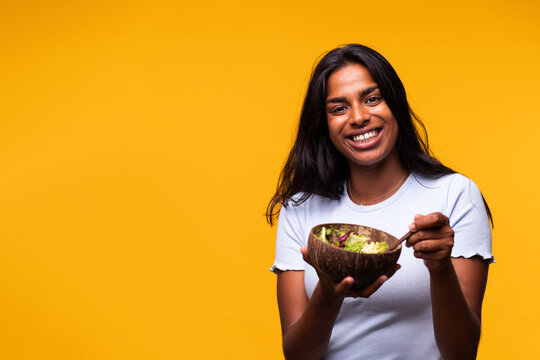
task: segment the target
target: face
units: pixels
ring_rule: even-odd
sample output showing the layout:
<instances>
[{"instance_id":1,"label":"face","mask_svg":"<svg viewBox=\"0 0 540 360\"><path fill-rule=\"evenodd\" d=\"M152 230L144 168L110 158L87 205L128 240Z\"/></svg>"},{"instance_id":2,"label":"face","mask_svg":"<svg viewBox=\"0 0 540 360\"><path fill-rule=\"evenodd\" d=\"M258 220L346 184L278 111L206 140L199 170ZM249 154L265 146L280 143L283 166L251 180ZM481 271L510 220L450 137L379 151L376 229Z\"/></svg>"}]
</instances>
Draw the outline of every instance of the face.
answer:
<instances>
[{"instance_id":1,"label":"face","mask_svg":"<svg viewBox=\"0 0 540 360\"><path fill-rule=\"evenodd\" d=\"M348 64L330 75L327 86L326 113L331 141L340 153L345 156L350 166L368 166L381 164L392 157L398 157L395 147L398 135L398 125L393 115L382 96L382 94L367 68L358 64Z\"/></svg>"}]
</instances>

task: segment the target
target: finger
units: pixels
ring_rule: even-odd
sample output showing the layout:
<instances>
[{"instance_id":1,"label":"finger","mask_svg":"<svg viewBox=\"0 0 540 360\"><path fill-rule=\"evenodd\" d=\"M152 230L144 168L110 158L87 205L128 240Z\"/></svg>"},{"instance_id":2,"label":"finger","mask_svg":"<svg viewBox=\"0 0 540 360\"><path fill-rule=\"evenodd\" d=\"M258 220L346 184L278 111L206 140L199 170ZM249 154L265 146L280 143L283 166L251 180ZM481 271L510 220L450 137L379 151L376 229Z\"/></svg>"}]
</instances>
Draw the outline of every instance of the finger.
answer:
<instances>
[{"instance_id":1,"label":"finger","mask_svg":"<svg viewBox=\"0 0 540 360\"><path fill-rule=\"evenodd\" d=\"M400 264L396 264L394 268L388 273L385 275L389 278L388 279L392 277L395 273L395 272L401 268L401 265Z\"/></svg>"},{"instance_id":2,"label":"finger","mask_svg":"<svg viewBox=\"0 0 540 360\"><path fill-rule=\"evenodd\" d=\"M449 224L449 220L446 216L439 212L435 212L437 213L432 213L417 219L408 227L412 232L416 232L425 229L436 227L440 227Z\"/></svg>"},{"instance_id":3,"label":"finger","mask_svg":"<svg viewBox=\"0 0 540 360\"><path fill-rule=\"evenodd\" d=\"M432 260L444 257L442 254L444 254L440 251L428 252L417 251L413 251L415 252L413 253L415 257L420 258L426 260Z\"/></svg>"},{"instance_id":4,"label":"finger","mask_svg":"<svg viewBox=\"0 0 540 360\"><path fill-rule=\"evenodd\" d=\"M309 256L308 250L307 246L302 246L300 249L301 252L304 260L306 262L310 265L313 266L313 265Z\"/></svg>"},{"instance_id":5,"label":"finger","mask_svg":"<svg viewBox=\"0 0 540 360\"><path fill-rule=\"evenodd\" d=\"M454 238L454 232L452 228L447 226L440 228L435 228L424 230L422 230L412 234L407 241L406 245L410 247L411 246L419 242L427 240L438 240L450 238Z\"/></svg>"},{"instance_id":6,"label":"finger","mask_svg":"<svg viewBox=\"0 0 540 360\"><path fill-rule=\"evenodd\" d=\"M453 242L454 236L454 230L449 226L445 226L440 228L435 228L424 230L419 231L410 236L406 243L406 246L409 247L413 246L418 243L428 240L433 240L447 242Z\"/></svg>"},{"instance_id":7,"label":"finger","mask_svg":"<svg viewBox=\"0 0 540 360\"><path fill-rule=\"evenodd\" d=\"M420 214L416 214L414 217L414 221L415 220L422 218L424 215Z\"/></svg>"},{"instance_id":8,"label":"finger","mask_svg":"<svg viewBox=\"0 0 540 360\"><path fill-rule=\"evenodd\" d=\"M412 246L415 252L428 253L433 253L441 251L451 251L453 244L453 240L449 239L445 241L437 240L424 240L416 243Z\"/></svg>"},{"instance_id":9,"label":"finger","mask_svg":"<svg viewBox=\"0 0 540 360\"><path fill-rule=\"evenodd\" d=\"M414 217L414 221L413 223L409 225L409 230L412 232L416 231L416 226L414 222L419 219L425 216L421 214L416 214Z\"/></svg>"},{"instance_id":10,"label":"finger","mask_svg":"<svg viewBox=\"0 0 540 360\"><path fill-rule=\"evenodd\" d=\"M337 293L341 293L343 294L347 292L352 286L354 282L354 278L350 276L346 276L339 284L336 285L335 290Z\"/></svg>"},{"instance_id":11,"label":"finger","mask_svg":"<svg viewBox=\"0 0 540 360\"><path fill-rule=\"evenodd\" d=\"M359 291L355 292L354 296L355 295L357 296L366 298L370 296L381 287L384 282L388 280L388 276L384 275L382 275L378 278L372 283L363 289Z\"/></svg>"},{"instance_id":12,"label":"finger","mask_svg":"<svg viewBox=\"0 0 540 360\"><path fill-rule=\"evenodd\" d=\"M415 257L419 259L423 259L425 261L440 261L444 259L450 259L450 254L446 252L441 252L443 251L430 253L422 252L418 252L416 251L413 253Z\"/></svg>"}]
</instances>

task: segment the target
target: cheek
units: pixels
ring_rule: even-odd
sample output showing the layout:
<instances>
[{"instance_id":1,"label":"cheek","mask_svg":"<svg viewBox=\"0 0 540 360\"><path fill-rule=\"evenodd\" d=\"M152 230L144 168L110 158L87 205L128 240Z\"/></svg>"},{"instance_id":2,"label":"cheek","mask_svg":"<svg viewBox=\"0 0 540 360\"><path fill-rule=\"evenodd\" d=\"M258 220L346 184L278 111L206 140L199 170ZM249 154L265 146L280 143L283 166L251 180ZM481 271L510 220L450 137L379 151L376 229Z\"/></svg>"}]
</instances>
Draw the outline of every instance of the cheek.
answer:
<instances>
[{"instance_id":1,"label":"cheek","mask_svg":"<svg viewBox=\"0 0 540 360\"><path fill-rule=\"evenodd\" d=\"M346 125L347 121L345 118L337 117L335 117L330 120L327 120L327 125L330 135L334 137L339 137L343 130Z\"/></svg>"},{"instance_id":2,"label":"cheek","mask_svg":"<svg viewBox=\"0 0 540 360\"><path fill-rule=\"evenodd\" d=\"M336 127L334 122L327 121L328 132L331 140L334 144L335 146L336 134Z\"/></svg>"},{"instance_id":3,"label":"cheek","mask_svg":"<svg viewBox=\"0 0 540 360\"><path fill-rule=\"evenodd\" d=\"M398 130L398 123L392 116L390 112L390 120L387 121L387 125L390 130L391 130L392 136L397 138Z\"/></svg>"},{"instance_id":4,"label":"cheek","mask_svg":"<svg viewBox=\"0 0 540 360\"><path fill-rule=\"evenodd\" d=\"M390 143L392 149L393 148L397 145L398 137L398 133L399 135L397 124L395 124L392 128L391 136L390 136L389 140L391 144Z\"/></svg>"},{"instance_id":5,"label":"cheek","mask_svg":"<svg viewBox=\"0 0 540 360\"><path fill-rule=\"evenodd\" d=\"M344 146L343 143L343 139L340 135L340 132L338 128L329 126L329 137L331 142L337 150L338 149L341 153L341 148L342 150Z\"/></svg>"},{"instance_id":6,"label":"cheek","mask_svg":"<svg viewBox=\"0 0 540 360\"><path fill-rule=\"evenodd\" d=\"M336 139L332 132L330 131L329 136L331 143L335 146L333 147L339 148L339 144Z\"/></svg>"}]
</instances>

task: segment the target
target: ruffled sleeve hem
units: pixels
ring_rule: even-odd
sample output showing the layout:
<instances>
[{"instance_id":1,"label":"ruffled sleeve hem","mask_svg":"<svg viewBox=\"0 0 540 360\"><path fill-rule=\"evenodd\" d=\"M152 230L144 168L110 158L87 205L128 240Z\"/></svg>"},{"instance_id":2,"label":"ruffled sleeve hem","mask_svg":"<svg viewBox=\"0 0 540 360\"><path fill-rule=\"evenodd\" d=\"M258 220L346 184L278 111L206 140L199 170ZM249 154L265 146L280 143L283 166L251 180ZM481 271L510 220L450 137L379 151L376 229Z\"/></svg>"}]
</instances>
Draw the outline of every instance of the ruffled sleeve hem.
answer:
<instances>
[{"instance_id":1,"label":"ruffled sleeve hem","mask_svg":"<svg viewBox=\"0 0 540 360\"><path fill-rule=\"evenodd\" d=\"M279 271L290 271L288 270L295 271L304 271L305 269L305 267L299 266L283 265L279 264L274 264L269 270L274 273L277 274L278 274Z\"/></svg>"},{"instance_id":2,"label":"ruffled sleeve hem","mask_svg":"<svg viewBox=\"0 0 540 360\"><path fill-rule=\"evenodd\" d=\"M463 253L457 254L452 254L451 257L454 258L472 258L477 256L482 258L483 260L488 262L489 264L494 263L495 263L494 256L490 253L481 253L472 251L470 252Z\"/></svg>"}]
</instances>

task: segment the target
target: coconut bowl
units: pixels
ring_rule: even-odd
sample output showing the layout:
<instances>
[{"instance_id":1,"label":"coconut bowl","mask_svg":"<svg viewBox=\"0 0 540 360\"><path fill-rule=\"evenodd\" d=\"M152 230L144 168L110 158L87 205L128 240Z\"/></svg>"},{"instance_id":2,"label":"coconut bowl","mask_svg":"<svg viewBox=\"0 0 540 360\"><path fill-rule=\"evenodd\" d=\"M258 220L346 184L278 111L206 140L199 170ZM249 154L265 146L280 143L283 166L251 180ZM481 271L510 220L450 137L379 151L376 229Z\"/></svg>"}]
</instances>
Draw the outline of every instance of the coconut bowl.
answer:
<instances>
[{"instance_id":1,"label":"coconut bowl","mask_svg":"<svg viewBox=\"0 0 540 360\"><path fill-rule=\"evenodd\" d=\"M346 231L351 230L356 233L368 237L369 241L380 242L384 241L390 246L399 240L397 238L383 231L373 228L361 225L348 224L342 223L329 223L315 226L311 229L308 240L308 251L311 261L315 268L321 272L330 276L334 281L340 283L346 276L352 276L354 280L353 288L362 288L370 284L380 276L391 273L397 262L401 252L401 245L392 251L378 254L367 254L355 252L334 247L319 239L316 234L320 234L321 230L323 226L327 228L331 226L341 231ZM337 238L336 234L332 233L328 238L330 240Z\"/></svg>"}]
</instances>

